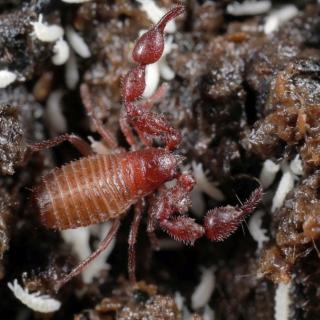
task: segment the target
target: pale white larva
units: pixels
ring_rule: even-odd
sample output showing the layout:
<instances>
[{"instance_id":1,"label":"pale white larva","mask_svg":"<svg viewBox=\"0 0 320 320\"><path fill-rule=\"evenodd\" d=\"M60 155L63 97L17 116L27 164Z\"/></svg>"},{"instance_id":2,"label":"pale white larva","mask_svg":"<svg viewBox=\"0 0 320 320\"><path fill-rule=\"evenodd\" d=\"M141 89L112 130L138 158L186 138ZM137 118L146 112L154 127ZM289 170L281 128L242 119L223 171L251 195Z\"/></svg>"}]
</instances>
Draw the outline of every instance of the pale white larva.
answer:
<instances>
[{"instance_id":1,"label":"pale white larva","mask_svg":"<svg viewBox=\"0 0 320 320\"><path fill-rule=\"evenodd\" d=\"M92 55L88 46L85 42L83 38L71 27L69 26L67 29L66 33L67 39L69 43L72 48L80 57L84 58L88 58Z\"/></svg>"},{"instance_id":2,"label":"pale white larva","mask_svg":"<svg viewBox=\"0 0 320 320\"><path fill-rule=\"evenodd\" d=\"M223 201L224 197L223 193L215 185L215 184L208 179L205 172L204 172L202 163L196 163L194 160L192 163L193 175L195 179L196 183L191 193L192 205L192 210L196 215L200 217L204 215L206 207L204 198L203 193L206 193L210 197L218 201Z\"/></svg>"},{"instance_id":3,"label":"pale white larva","mask_svg":"<svg viewBox=\"0 0 320 320\"><path fill-rule=\"evenodd\" d=\"M263 247L264 242L265 242L269 241L269 237L266 235L267 231L267 230L262 228L262 216L264 215L264 211L260 210L259 210L251 217L248 224L248 228L251 235L258 245L258 250L261 250Z\"/></svg>"},{"instance_id":4,"label":"pale white larva","mask_svg":"<svg viewBox=\"0 0 320 320\"><path fill-rule=\"evenodd\" d=\"M37 22L30 22L33 27L33 33L36 37L39 40L45 42L54 42L63 37L64 32L63 28L57 25L48 25L44 23L43 22L43 18L42 14L40 14Z\"/></svg>"},{"instance_id":5,"label":"pale white larva","mask_svg":"<svg viewBox=\"0 0 320 320\"><path fill-rule=\"evenodd\" d=\"M212 198L218 201L222 201L225 199L224 195L221 191L221 190L216 187L214 183L210 182L206 175L206 173L204 172L202 163L197 163L193 160L192 165L193 173L198 187L202 190L201 191L205 193Z\"/></svg>"},{"instance_id":6,"label":"pale white larva","mask_svg":"<svg viewBox=\"0 0 320 320\"><path fill-rule=\"evenodd\" d=\"M280 283L277 287L275 293L274 302L275 300L274 309L274 319L277 320L288 320L290 317L290 307L292 303L291 296L290 298L291 283L286 284Z\"/></svg>"},{"instance_id":7,"label":"pale white larva","mask_svg":"<svg viewBox=\"0 0 320 320\"><path fill-rule=\"evenodd\" d=\"M210 267L212 268L203 268L202 273L201 279L198 285L195 289L191 297L191 304L193 309L195 310L205 306L209 301L212 294L215 288L215 282L214 267Z\"/></svg>"},{"instance_id":8,"label":"pale white larva","mask_svg":"<svg viewBox=\"0 0 320 320\"><path fill-rule=\"evenodd\" d=\"M17 76L16 74L8 70L0 70L0 88L4 88L11 84L12 83L16 80Z\"/></svg>"},{"instance_id":9,"label":"pale white larva","mask_svg":"<svg viewBox=\"0 0 320 320\"><path fill-rule=\"evenodd\" d=\"M53 54L52 60L53 64L57 65L61 65L65 63L68 59L70 54L70 51L69 46L67 42L61 38L62 39L57 40L53 48L54 56Z\"/></svg>"},{"instance_id":10,"label":"pale white larva","mask_svg":"<svg viewBox=\"0 0 320 320\"><path fill-rule=\"evenodd\" d=\"M299 12L298 8L294 5L290 4L291 5L285 5L271 11L271 12L266 18L265 23L263 28L265 33L269 34L278 30L281 25L295 17Z\"/></svg>"},{"instance_id":11,"label":"pale white larva","mask_svg":"<svg viewBox=\"0 0 320 320\"><path fill-rule=\"evenodd\" d=\"M15 297L32 310L43 313L51 313L56 311L60 309L62 303L55 299L54 299L47 295L41 295L40 292L30 293L29 294L28 289L25 289L19 285L19 284L16 278L12 283L8 283L9 289L14 293Z\"/></svg>"},{"instance_id":12,"label":"pale white larva","mask_svg":"<svg viewBox=\"0 0 320 320\"><path fill-rule=\"evenodd\" d=\"M262 169L260 175L259 179L263 188L263 189L267 189L270 185L271 186L275 179L277 174L280 169L280 165L273 162L272 160L268 159L264 161Z\"/></svg>"},{"instance_id":13,"label":"pale white larva","mask_svg":"<svg viewBox=\"0 0 320 320\"><path fill-rule=\"evenodd\" d=\"M77 59L73 51L71 49L70 51L69 58L66 63L65 70L65 81L68 89L73 90L75 89L79 81L80 76L77 62Z\"/></svg>"},{"instance_id":14,"label":"pale white larva","mask_svg":"<svg viewBox=\"0 0 320 320\"><path fill-rule=\"evenodd\" d=\"M267 0L257 1L248 0L241 3L237 1L236 1L232 3L227 6L227 13L234 16L246 16L246 15L250 16L263 14L267 12L271 9L272 4L271 1Z\"/></svg>"},{"instance_id":15,"label":"pale white larva","mask_svg":"<svg viewBox=\"0 0 320 320\"><path fill-rule=\"evenodd\" d=\"M290 170L285 170L278 185L275 195L272 201L271 213L272 212L274 212L282 206L288 193L293 189L294 185L294 180L295 176L293 174Z\"/></svg>"}]
</instances>

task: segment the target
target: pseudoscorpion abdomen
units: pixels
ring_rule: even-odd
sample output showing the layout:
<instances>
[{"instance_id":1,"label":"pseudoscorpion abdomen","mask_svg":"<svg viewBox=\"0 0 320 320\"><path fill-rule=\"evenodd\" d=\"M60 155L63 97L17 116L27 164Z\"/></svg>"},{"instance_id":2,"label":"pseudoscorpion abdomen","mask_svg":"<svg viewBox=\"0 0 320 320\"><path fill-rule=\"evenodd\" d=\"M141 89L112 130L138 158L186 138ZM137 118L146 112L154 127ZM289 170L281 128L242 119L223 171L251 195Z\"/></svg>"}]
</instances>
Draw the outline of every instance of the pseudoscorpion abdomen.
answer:
<instances>
[{"instance_id":1,"label":"pseudoscorpion abdomen","mask_svg":"<svg viewBox=\"0 0 320 320\"><path fill-rule=\"evenodd\" d=\"M36 196L41 216L41 222L49 228L66 229L90 225L111 219L123 212L136 201L127 186L124 178L122 162L118 159L122 157L118 155L97 155L75 161L55 170L43 178L42 182L38 189Z\"/></svg>"},{"instance_id":2,"label":"pseudoscorpion abdomen","mask_svg":"<svg viewBox=\"0 0 320 320\"><path fill-rule=\"evenodd\" d=\"M138 200L157 189L172 173L171 168L178 161L179 157L172 155L161 149L149 148L149 149L112 155L98 155L82 158L54 170L43 178L42 182L35 190L35 198L40 211L40 217L43 224L47 227L61 230L94 224L114 218L125 212L128 208ZM166 164L170 168L169 172L161 172L166 169Z\"/></svg>"}]
</instances>

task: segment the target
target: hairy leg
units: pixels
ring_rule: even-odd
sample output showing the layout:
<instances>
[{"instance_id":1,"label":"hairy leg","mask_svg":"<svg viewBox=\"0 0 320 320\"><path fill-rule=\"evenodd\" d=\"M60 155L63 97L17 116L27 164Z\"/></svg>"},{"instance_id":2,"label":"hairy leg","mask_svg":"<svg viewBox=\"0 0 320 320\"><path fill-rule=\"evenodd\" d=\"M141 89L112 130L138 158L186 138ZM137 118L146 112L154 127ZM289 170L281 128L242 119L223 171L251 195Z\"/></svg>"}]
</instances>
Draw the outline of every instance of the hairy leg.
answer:
<instances>
[{"instance_id":1,"label":"hairy leg","mask_svg":"<svg viewBox=\"0 0 320 320\"><path fill-rule=\"evenodd\" d=\"M155 233L155 229L156 225L154 220L149 211L148 214L147 228L147 232L150 243L153 250L159 250L159 241Z\"/></svg>"},{"instance_id":2,"label":"hairy leg","mask_svg":"<svg viewBox=\"0 0 320 320\"><path fill-rule=\"evenodd\" d=\"M158 114L153 112L143 110L139 110L139 105L134 110L130 111L127 116L127 120L130 124L136 131L140 137L147 146L152 146L152 138L158 137L164 142L167 149L173 150L180 144L181 140L181 134L170 125L164 116Z\"/></svg>"},{"instance_id":3,"label":"hairy leg","mask_svg":"<svg viewBox=\"0 0 320 320\"><path fill-rule=\"evenodd\" d=\"M104 126L100 119L97 118L94 113L92 103L90 90L87 84L82 84L80 88L80 92L82 100L83 103L87 112L88 117L90 118L93 124L95 129L100 135L106 143L109 148L114 149L118 148L118 144L116 139L112 133L106 128Z\"/></svg>"},{"instance_id":4,"label":"hairy leg","mask_svg":"<svg viewBox=\"0 0 320 320\"><path fill-rule=\"evenodd\" d=\"M121 111L120 116L119 122L121 130L126 139L127 142L131 147L134 151L136 148L137 142L131 127L129 123L128 122L127 114L125 110Z\"/></svg>"},{"instance_id":5,"label":"hairy leg","mask_svg":"<svg viewBox=\"0 0 320 320\"><path fill-rule=\"evenodd\" d=\"M152 108L154 104L161 100L167 92L168 90L168 84L166 83L162 83L160 86L150 97L143 101L139 104L139 108L143 109L144 111L148 111Z\"/></svg>"},{"instance_id":6,"label":"hairy leg","mask_svg":"<svg viewBox=\"0 0 320 320\"><path fill-rule=\"evenodd\" d=\"M159 222L161 228L166 232L173 238L178 241L188 244L193 245L196 240L201 237L205 234L204 228L200 225L195 222L195 220L189 217L180 215L169 220L164 220Z\"/></svg>"},{"instance_id":7,"label":"hairy leg","mask_svg":"<svg viewBox=\"0 0 320 320\"><path fill-rule=\"evenodd\" d=\"M141 220L143 208L144 206L144 200L139 200L134 209L134 216L130 231L128 242L129 246L128 253L128 265L129 279L131 283L135 283L136 281L135 269L136 265L136 255L135 248L137 236L138 231Z\"/></svg>"},{"instance_id":8,"label":"hairy leg","mask_svg":"<svg viewBox=\"0 0 320 320\"><path fill-rule=\"evenodd\" d=\"M41 142L29 145L24 157L24 163L28 162L31 156L34 152L36 152L54 147L66 141L67 141L73 145L83 156L88 156L93 154L93 151L89 144L81 138L75 135L71 134L64 134L48 140L41 141Z\"/></svg>"},{"instance_id":9,"label":"hairy leg","mask_svg":"<svg viewBox=\"0 0 320 320\"><path fill-rule=\"evenodd\" d=\"M158 196L153 199L150 204L149 211L150 226L149 230L154 231L154 224L158 223L161 228L176 240L192 244L199 238L204 235L204 228L195 222L193 218L183 215L187 212L191 205L191 201L189 194L194 184L193 178L189 175L183 174L177 177L177 185L168 189L163 189L159 192Z\"/></svg>"},{"instance_id":10,"label":"hairy leg","mask_svg":"<svg viewBox=\"0 0 320 320\"><path fill-rule=\"evenodd\" d=\"M204 224L206 235L210 240L215 241L221 241L229 237L232 233L236 231L238 227L247 215L251 213L256 207L261 200L263 192L262 188L260 186L252 192L250 196L243 205L239 206L228 206L215 208L208 211L204 219Z\"/></svg>"},{"instance_id":11,"label":"hairy leg","mask_svg":"<svg viewBox=\"0 0 320 320\"><path fill-rule=\"evenodd\" d=\"M110 230L106 236L100 243L97 249L87 258L83 261L68 274L61 279L56 282L55 287L54 287L57 292L60 288L74 277L76 276L93 260L103 251L106 249L116 234L120 226L120 220L118 219L114 220L113 224Z\"/></svg>"}]
</instances>

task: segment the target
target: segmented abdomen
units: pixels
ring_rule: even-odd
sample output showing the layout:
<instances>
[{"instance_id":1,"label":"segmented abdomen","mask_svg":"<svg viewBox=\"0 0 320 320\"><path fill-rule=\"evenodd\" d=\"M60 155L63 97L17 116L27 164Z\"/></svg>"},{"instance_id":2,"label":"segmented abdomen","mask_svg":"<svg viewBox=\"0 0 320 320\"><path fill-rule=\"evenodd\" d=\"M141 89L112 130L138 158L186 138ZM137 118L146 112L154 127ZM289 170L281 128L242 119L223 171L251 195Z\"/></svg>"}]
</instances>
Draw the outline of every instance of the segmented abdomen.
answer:
<instances>
[{"instance_id":1,"label":"segmented abdomen","mask_svg":"<svg viewBox=\"0 0 320 320\"><path fill-rule=\"evenodd\" d=\"M132 188L132 186L125 177L129 169L124 164L122 155L98 155L74 161L55 170L43 178L42 182L36 190L35 195L40 212L42 223L49 228L66 229L90 225L111 219L119 215L124 212L137 200L137 196Z\"/></svg>"}]
</instances>

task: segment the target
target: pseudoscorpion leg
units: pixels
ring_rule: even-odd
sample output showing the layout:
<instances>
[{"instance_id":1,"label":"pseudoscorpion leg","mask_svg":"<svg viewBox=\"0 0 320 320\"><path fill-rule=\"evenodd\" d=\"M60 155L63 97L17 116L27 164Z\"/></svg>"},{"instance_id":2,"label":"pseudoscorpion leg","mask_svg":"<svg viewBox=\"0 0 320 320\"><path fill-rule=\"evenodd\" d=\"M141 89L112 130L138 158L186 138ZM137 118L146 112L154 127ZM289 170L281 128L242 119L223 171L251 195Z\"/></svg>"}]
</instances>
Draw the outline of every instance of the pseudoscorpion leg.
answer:
<instances>
[{"instance_id":1,"label":"pseudoscorpion leg","mask_svg":"<svg viewBox=\"0 0 320 320\"><path fill-rule=\"evenodd\" d=\"M94 259L103 251L107 248L110 243L115 236L120 226L120 219L115 219L112 226L106 237L101 241L97 249L87 258L83 261L68 274L61 279L57 281L56 285L55 286L55 291L57 291L66 283L76 276Z\"/></svg>"}]
</instances>

